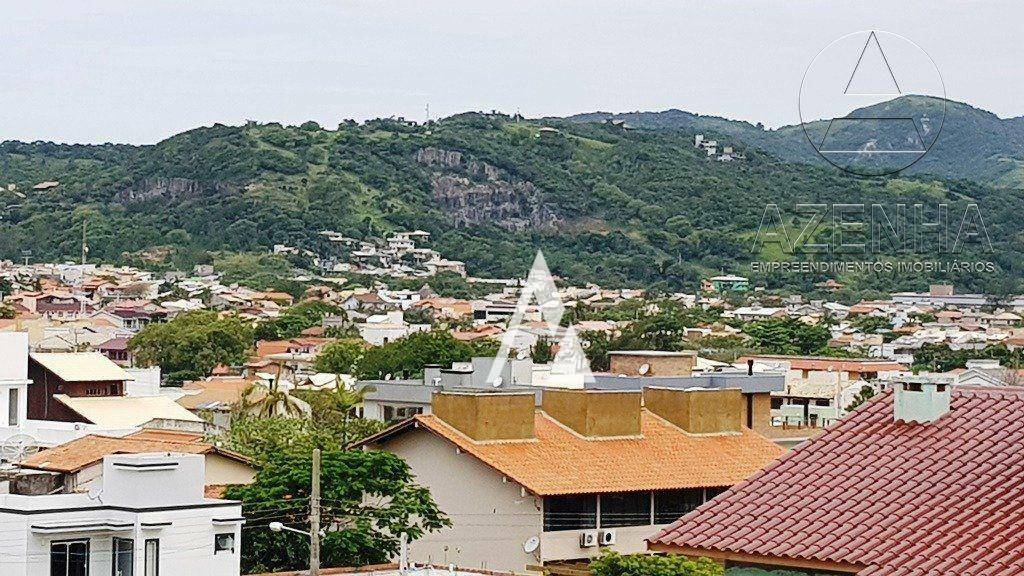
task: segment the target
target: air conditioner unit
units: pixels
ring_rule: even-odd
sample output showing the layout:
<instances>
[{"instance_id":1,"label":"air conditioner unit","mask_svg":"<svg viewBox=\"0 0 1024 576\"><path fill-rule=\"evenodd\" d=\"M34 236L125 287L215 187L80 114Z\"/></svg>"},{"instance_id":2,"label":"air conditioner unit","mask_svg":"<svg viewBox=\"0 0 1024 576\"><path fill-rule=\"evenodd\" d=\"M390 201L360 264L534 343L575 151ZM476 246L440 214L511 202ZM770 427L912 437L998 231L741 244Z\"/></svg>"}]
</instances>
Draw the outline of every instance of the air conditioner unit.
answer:
<instances>
[{"instance_id":1,"label":"air conditioner unit","mask_svg":"<svg viewBox=\"0 0 1024 576\"><path fill-rule=\"evenodd\" d=\"M607 546L614 545L616 540L616 534L614 530L602 530L599 534L599 545L603 546Z\"/></svg>"},{"instance_id":2,"label":"air conditioner unit","mask_svg":"<svg viewBox=\"0 0 1024 576\"><path fill-rule=\"evenodd\" d=\"M580 533L580 548L587 548L594 547L598 545L598 533L595 531L586 531Z\"/></svg>"}]
</instances>

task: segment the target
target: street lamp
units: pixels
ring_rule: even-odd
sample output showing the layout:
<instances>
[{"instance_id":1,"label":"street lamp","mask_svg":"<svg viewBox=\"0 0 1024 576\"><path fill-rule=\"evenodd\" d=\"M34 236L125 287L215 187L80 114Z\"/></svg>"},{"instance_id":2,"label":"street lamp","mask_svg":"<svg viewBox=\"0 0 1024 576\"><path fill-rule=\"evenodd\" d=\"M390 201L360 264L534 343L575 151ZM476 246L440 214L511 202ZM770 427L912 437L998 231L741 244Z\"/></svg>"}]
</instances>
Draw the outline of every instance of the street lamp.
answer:
<instances>
[{"instance_id":1,"label":"street lamp","mask_svg":"<svg viewBox=\"0 0 1024 576\"><path fill-rule=\"evenodd\" d=\"M293 528L287 526L280 522L271 522L268 526L271 531L276 532L288 531L296 533L301 534L307 537L311 537L311 533Z\"/></svg>"}]
</instances>

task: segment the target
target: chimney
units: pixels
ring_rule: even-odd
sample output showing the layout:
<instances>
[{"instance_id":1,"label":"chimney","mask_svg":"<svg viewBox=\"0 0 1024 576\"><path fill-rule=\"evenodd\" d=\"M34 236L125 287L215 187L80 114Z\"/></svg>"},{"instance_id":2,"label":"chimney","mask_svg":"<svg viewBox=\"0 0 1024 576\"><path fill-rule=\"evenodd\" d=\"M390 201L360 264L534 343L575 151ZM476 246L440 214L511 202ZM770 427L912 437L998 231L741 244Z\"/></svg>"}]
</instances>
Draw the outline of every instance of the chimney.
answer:
<instances>
[{"instance_id":1,"label":"chimney","mask_svg":"<svg viewBox=\"0 0 1024 576\"><path fill-rule=\"evenodd\" d=\"M532 392L475 392L435 392L432 397L432 414L477 442L527 440L535 438L534 421L536 395Z\"/></svg>"},{"instance_id":2,"label":"chimney","mask_svg":"<svg viewBox=\"0 0 1024 576\"><path fill-rule=\"evenodd\" d=\"M691 376L696 362L696 351L668 351L639 350L635 351L609 351L610 373L616 375L620 374L628 376L668 376L687 377Z\"/></svg>"},{"instance_id":3,"label":"chimney","mask_svg":"<svg viewBox=\"0 0 1024 576\"><path fill-rule=\"evenodd\" d=\"M701 388L684 389L661 387L645 387L643 392L644 402L646 409L691 434L724 434L741 432L744 418L744 400L742 391L738 388L713 389Z\"/></svg>"},{"instance_id":4,"label":"chimney","mask_svg":"<svg viewBox=\"0 0 1024 576\"><path fill-rule=\"evenodd\" d=\"M638 391L609 391L562 389L545 389L542 398L542 408L546 414L581 435L590 438L624 437L637 436L641 434L640 421L641 395Z\"/></svg>"},{"instance_id":5,"label":"chimney","mask_svg":"<svg viewBox=\"0 0 1024 576\"><path fill-rule=\"evenodd\" d=\"M748 376L752 376L754 372L754 359L748 359L747 362L747 374Z\"/></svg>"},{"instance_id":6,"label":"chimney","mask_svg":"<svg viewBox=\"0 0 1024 576\"><path fill-rule=\"evenodd\" d=\"M894 421L907 423L914 422L925 424L935 421L950 411L950 385L946 383L921 381L906 381L894 383Z\"/></svg>"}]
</instances>

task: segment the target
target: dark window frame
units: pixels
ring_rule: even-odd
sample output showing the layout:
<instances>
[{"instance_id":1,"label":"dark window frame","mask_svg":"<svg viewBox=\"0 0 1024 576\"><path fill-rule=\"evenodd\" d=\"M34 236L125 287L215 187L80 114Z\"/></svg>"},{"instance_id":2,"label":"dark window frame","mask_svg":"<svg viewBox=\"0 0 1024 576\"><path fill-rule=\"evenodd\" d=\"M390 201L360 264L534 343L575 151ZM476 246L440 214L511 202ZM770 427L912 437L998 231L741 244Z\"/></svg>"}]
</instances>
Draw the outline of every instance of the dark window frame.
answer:
<instances>
[{"instance_id":1,"label":"dark window frame","mask_svg":"<svg viewBox=\"0 0 1024 576\"><path fill-rule=\"evenodd\" d=\"M650 491L602 493L600 499L600 512L599 524L601 528L616 528L638 526L651 526L652 500Z\"/></svg>"},{"instance_id":2,"label":"dark window frame","mask_svg":"<svg viewBox=\"0 0 1024 576\"><path fill-rule=\"evenodd\" d=\"M51 576L66 576L70 574L71 562L71 553L70 546L74 544L84 544L85 548L84 576L89 576L91 559L91 540L87 538L56 540L50 542L50 572ZM53 574L54 549L58 546L64 546L65 567L64 574Z\"/></svg>"},{"instance_id":3,"label":"dark window frame","mask_svg":"<svg viewBox=\"0 0 1024 576\"><path fill-rule=\"evenodd\" d=\"M134 562L135 542L134 538L111 537L111 576L134 576ZM118 572L118 561L125 553L129 559L129 572L126 574ZM129 547L125 550L118 547L119 543L128 543Z\"/></svg>"},{"instance_id":4,"label":"dark window frame","mask_svg":"<svg viewBox=\"0 0 1024 576\"><path fill-rule=\"evenodd\" d=\"M574 495L546 497L543 501L543 531L547 532L556 531L581 530L589 530L596 529L598 525L598 507L596 494Z\"/></svg>"}]
</instances>

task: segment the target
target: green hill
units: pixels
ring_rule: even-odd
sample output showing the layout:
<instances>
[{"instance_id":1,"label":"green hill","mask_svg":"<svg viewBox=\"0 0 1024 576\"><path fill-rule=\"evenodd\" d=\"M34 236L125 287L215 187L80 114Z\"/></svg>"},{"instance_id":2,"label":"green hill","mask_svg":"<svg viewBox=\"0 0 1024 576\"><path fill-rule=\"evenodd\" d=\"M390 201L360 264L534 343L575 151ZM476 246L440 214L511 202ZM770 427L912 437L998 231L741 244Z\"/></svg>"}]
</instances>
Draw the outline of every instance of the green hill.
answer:
<instances>
[{"instance_id":1,"label":"green hill","mask_svg":"<svg viewBox=\"0 0 1024 576\"><path fill-rule=\"evenodd\" d=\"M395 230L420 228L432 233L432 246L450 258L465 260L472 275L523 275L538 248L543 248L555 273L577 281L592 280L608 285L642 284L694 290L702 276L722 270L749 274L748 261L767 257L789 259L836 258L828 255L789 256L771 244L753 254L754 237L768 203L779 204L795 234L802 227L791 209L798 203L921 203L930 219L940 202L950 202L950 219L959 222L967 202L977 202L996 249L990 256L971 243L957 259L997 259L995 273L840 274L852 289L922 288L932 279L946 279L966 288L1017 290L1021 273L1020 242L1022 200L1017 193L964 180L935 182L930 178L855 178L834 169L781 161L753 147L745 160L719 163L692 145L697 129L727 139L739 123L717 119L713 131L700 121L669 129L626 130L620 126L574 120L520 121L501 115L463 114L421 127L394 120L347 122L330 131L311 122L298 126L255 124L198 128L150 146L89 146L10 142L0 144L0 186L16 185L16 191L1 191L0 257L18 259L29 249L34 260L78 259L82 222L87 219L91 259L139 263L163 258L157 247L171 248L164 260L148 264L169 269L211 260L211 252L265 252L277 243L319 249L319 231L328 229L364 239ZM780 274L761 279L773 286L805 289L832 274ZM34 191L34 184L59 180L60 186ZM814 236L828 237L832 227L827 221ZM913 254L891 254L883 258L917 259Z\"/></svg>"},{"instance_id":2,"label":"green hill","mask_svg":"<svg viewBox=\"0 0 1024 576\"><path fill-rule=\"evenodd\" d=\"M971 179L993 186L1012 188L1024 187L1024 117L1002 119L991 113L960 102L945 100L945 115L943 121L941 102L921 97L907 96L851 112L850 117L896 117L915 118L922 129L930 123L933 129L942 131L927 155L903 173L910 175L931 175L944 178ZM576 122L598 122L608 119L624 121L636 127L715 133L761 149L782 159L823 166L827 165L808 143L804 128L798 125L769 130L759 125L712 116L705 116L677 110L615 114L599 112L576 115L565 119ZM864 132L878 129L878 124L837 124L839 140L858 145L880 136ZM817 140L822 136L827 122L818 121L809 123L807 132ZM891 140L906 134L907 126L892 122ZM933 140L925 134L924 139L928 144ZM885 144L886 137L879 138Z\"/></svg>"}]
</instances>

